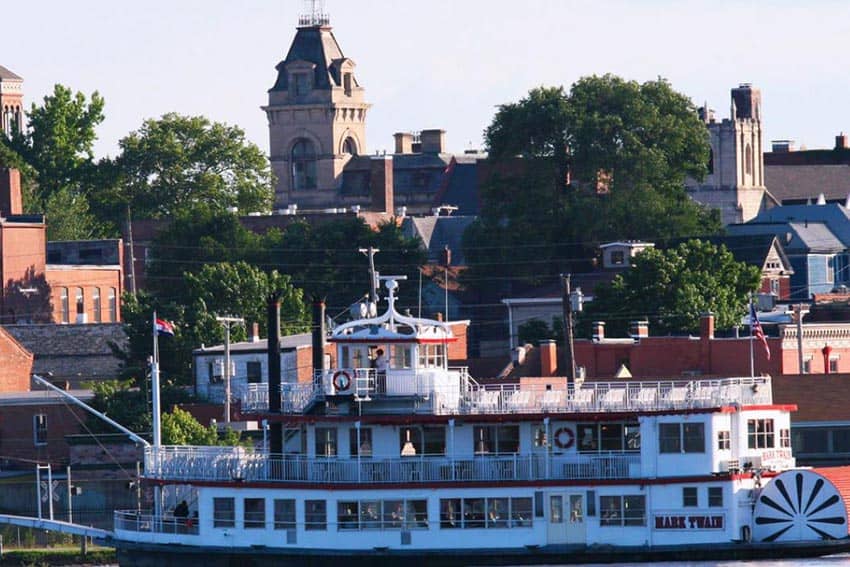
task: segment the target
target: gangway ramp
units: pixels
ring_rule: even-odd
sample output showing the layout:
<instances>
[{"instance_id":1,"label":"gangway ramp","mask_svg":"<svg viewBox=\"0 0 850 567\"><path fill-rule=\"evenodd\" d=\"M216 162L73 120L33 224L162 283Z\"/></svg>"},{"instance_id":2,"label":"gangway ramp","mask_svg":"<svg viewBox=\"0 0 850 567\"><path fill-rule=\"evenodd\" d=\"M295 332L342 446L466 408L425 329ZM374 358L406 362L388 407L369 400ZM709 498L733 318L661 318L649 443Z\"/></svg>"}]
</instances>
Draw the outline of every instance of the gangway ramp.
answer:
<instances>
[{"instance_id":1,"label":"gangway ramp","mask_svg":"<svg viewBox=\"0 0 850 567\"><path fill-rule=\"evenodd\" d=\"M101 529L63 521L43 519L35 517L19 516L14 515L0 514L0 524L16 525L16 526L43 530L60 532L98 540L108 546L108 541L113 537L113 532Z\"/></svg>"}]
</instances>

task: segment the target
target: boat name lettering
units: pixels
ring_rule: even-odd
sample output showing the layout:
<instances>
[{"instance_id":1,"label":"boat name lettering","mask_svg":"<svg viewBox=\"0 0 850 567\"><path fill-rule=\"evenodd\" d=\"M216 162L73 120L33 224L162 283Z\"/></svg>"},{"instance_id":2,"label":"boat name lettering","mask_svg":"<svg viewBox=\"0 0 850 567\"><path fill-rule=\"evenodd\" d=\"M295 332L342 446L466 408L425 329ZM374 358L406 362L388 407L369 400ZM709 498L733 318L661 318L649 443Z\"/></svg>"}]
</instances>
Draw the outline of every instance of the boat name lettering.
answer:
<instances>
[{"instance_id":1,"label":"boat name lettering","mask_svg":"<svg viewBox=\"0 0 850 567\"><path fill-rule=\"evenodd\" d=\"M709 516L703 515L690 515L688 516L680 515L655 516L655 529L666 530L688 530L711 529L724 529L724 515L713 515Z\"/></svg>"}]
</instances>

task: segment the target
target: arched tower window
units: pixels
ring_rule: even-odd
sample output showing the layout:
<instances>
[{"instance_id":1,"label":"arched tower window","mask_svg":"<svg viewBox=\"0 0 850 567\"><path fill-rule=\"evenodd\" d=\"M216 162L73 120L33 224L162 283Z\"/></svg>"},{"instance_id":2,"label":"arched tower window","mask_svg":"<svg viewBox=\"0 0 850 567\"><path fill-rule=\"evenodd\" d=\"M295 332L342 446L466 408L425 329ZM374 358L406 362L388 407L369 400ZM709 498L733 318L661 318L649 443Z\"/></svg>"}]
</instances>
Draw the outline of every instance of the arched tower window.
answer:
<instances>
[{"instance_id":1,"label":"arched tower window","mask_svg":"<svg viewBox=\"0 0 850 567\"><path fill-rule=\"evenodd\" d=\"M317 183L317 179L316 175L317 167L316 163L317 159L315 147L312 141L305 139L299 139L294 145L291 152L292 190L316 189Z\"/></svg>"},{"instance_id":2,"label":"arched tower window","mask_svg":"<svg viewBox=\"0 0 850 567\"><path fill-rule=\"evenodd\" d=\"M751 175L753 170L752 163L752 149L750 144L747 144L745 151L745 170L746 174Z\"/></svg>"},{"instance_id":3,"label":"arched tower window","mask_svg":"<svg viewBox=\"0 0 850 567\"><path fill-rule=\"evenodd\" d=\"M358 155L357 145L354 140L350 137L345 139L343 146L343 153L348 154L354 156Z\"/></svg>"},{"instance_id":4,"label":"arched tower window","mask_svg":"<svg viewBox=\"0 0 850 567\"><path fill-rule=\"evenodd\" d=\"M709 148L709 158L708 162L707 169L708 174L713 174L714 172L714 156L713 149Z\"/></svg>"}]
</instances>

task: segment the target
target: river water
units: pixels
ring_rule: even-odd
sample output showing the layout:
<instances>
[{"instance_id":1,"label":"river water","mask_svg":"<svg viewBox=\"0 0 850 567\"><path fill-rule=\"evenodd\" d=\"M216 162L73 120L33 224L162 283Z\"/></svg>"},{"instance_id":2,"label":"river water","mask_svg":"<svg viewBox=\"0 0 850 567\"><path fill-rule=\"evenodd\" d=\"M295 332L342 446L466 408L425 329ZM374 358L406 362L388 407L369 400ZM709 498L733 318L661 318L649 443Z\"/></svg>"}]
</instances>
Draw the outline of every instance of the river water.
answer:
<instances>
[{"instance_id":1,"label":"river water","mask_svg":"<svg viewBox=\"0 0 850 567\"><path fill-rule=\"evenodd\" d=\"M840 554L826 557L807 559L771 560L755 561L723 561L713 562L709 561L689 562L662 562L652 564L656 566L679 567L744 567L748 566L757 567L770 567L774 566L789 567L798 565L808 567L837 567L850 566L850 554ZM646 567L647 563L629 563L627 564L620 564L620 567ZM601 567L601 564L592 564Z\"/></svg>"}]
</instances>

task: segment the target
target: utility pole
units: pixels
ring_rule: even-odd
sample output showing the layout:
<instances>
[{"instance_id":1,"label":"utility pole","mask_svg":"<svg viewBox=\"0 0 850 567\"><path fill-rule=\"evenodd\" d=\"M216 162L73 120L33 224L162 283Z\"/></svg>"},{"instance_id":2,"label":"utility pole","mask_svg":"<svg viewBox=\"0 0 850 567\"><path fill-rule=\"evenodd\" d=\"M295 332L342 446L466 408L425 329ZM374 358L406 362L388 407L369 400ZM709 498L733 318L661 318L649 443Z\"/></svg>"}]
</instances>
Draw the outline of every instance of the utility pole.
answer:
<instances>
[{"instance_id":1,"label":"utility pole","mask_svg":"<svg viewBox=\"0 0 850 567\"><path fill-rule=\"evenodd\" d=\"M795 310L795 314L797 331L798 370L798 373L803 375L804 371L803 337L803 318L804 314L808 313L808 310L804 310L802 302L801 304L800 302Z\"/></svg>"},{"instance_id":2,"label":"utility pole","mask_svg":"<svg viewBox=\"0 0 850 567\"><path fill-rule=\"evenodd\" d=\"M563 286L562 304L564 323L564 336L565 340L564 355L567 373L567 386L574 386L576 382L576 368L574 352L573 320L572 297L570 286L571 274L561 274Z\"/></svg>"},{"instance_id":3,"label":"utility pole","mask_svg":"<svg viewBox=\"0 0 850 567\"><path fill-rule=\"evenodd\" d=\"M236 324L245 324L242 318L227 316L217 316L216 320L224 325L225 333L225 356L224 367L225 389L225 424L230 425L231 403L231 368L230 345L230 333L231 325Z\"/></svg>"},{"instance_id":4,"label":"utility pole","mask_svg":"<svg viewBox=\"0 0 850 567\"><path fill-rule=\"evenodd\" d=\"M375 270L374 255L381 251L378 249L371 246L367 249L361 247L358 251L368 256L369 258L370 289L370 303L377 306L378 300L378 289L379 275Z\"/></svg>"},{"instance_id":5,"label":"utility pole","mask_svg":"<svg viewBox=\"0 0 850 567\"><path fill-rule=\"evenodd\" d=\"M131 212L130 206L128 202L127 209L127 223L128 243L127 243L129 262L129 271L128 275L130 292L135 298L136 294L135 261L134 252L134 246L132 229Z\"/></svg>"}]
</instances>

